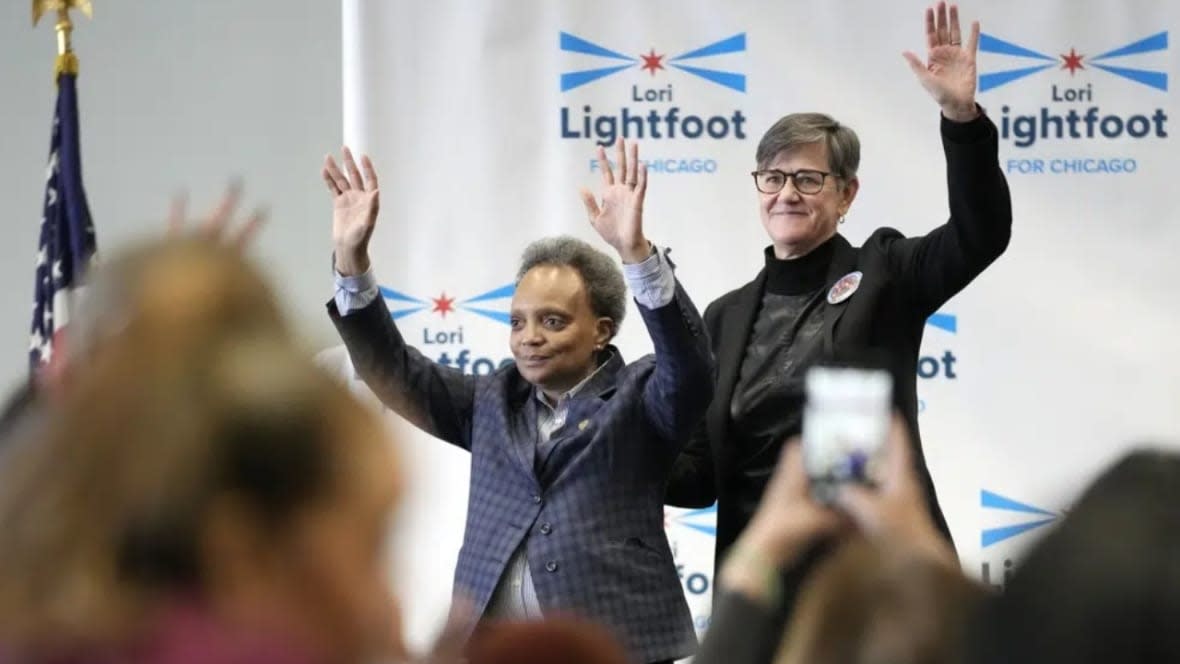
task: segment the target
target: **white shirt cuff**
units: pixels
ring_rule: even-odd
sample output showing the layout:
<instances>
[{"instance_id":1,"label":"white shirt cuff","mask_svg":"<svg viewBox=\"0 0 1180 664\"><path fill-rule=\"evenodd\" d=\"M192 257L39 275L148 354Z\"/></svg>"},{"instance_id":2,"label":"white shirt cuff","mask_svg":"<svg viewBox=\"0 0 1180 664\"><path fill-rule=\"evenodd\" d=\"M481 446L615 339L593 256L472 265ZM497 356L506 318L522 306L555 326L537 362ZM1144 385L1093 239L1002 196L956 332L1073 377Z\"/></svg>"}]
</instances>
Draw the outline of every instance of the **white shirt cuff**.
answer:
<instances>
[{"instance_id":1,"label":"white shirt cuff","mask_svg":"<svg viewBox=\"0 0 1180 664\"><path fill-rule=\"evenodd\" d=\"M360 275L352 276L345 276L333 269L335 285L334 298L339 314L343 316L365 307L376 299L379 294L378 284L371 267Z\"/></svg>"},{"instance_id":2,"label":"white shirt cuff","mask_svg":"<svg viewBox=\"0 0 1180 664\"><path fill-rule=\"evenodd\" d=\"M675 293L675 279L672 265L667 256L667 249L655 247L653 254L638 264L623 264L623 272L629 287L637 303L648 309L659 309L671 302Z\"/></svg>"}]
</instances>

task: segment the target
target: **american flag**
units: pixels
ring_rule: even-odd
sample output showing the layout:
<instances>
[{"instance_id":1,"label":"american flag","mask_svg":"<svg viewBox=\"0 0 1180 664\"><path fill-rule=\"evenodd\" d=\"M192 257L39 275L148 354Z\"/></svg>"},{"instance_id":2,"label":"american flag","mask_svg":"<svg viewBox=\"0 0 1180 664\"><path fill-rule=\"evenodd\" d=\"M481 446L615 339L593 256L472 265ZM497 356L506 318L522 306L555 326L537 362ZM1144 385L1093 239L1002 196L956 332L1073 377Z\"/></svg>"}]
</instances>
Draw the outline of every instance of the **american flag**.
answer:
<instances>
[{"instance_id":1,"label":"american flag","mask_svg":"<svg viewBox=\"0 0 1180 664\"><path fill-rule=\"evenodd\" d=\"M39 368L51 362L55 353L60 351L60 335L69 320L71 302L76 286L96 252L96 238L82 183L77 102L76 74L62 73L58 78L58 92L46 178L45 198L35 272L35 290L29 352L30 370L35 374Z\"/></svg>"}]
</instances>

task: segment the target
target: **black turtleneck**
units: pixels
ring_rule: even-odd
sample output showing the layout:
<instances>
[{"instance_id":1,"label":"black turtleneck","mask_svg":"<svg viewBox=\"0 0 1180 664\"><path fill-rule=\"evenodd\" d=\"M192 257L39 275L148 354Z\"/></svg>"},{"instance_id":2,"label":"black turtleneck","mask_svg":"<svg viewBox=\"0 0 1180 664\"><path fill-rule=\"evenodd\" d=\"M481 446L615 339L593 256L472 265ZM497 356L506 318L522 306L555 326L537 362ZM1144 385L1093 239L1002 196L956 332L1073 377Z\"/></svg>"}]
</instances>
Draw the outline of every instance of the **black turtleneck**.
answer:
<instances>
[{"instance_id":1,"label":"black turtleneck","mask_svg":"<svg viewBox=\"0 0 1180 664\"><path fill-rule=\"evenodd\" d=\"M822 350L821 330L826 299L825 284L834 246L830 240L803 256L789 261L775 258L772 246L765 250L766 279L759 312L751 332L731 401L732 441L735 445L735 474L729 476L740 486L739 499L747 513L753 513L767 480L777 461L784 437L800 433L804 399L803 380L805 369L817 360Z\"/></svg>"},{"instance_id":2,"label":"black turtleneck","mask_svg":"<svg viewBox=\"0 0 1180 664\"><path fill-rule=\"evenodd\" d=\"M787 260L778 259L774 254L773 247L767 247L764 251L765 268L767 273L766 292L785 295L796 295L813 292L824 285L833 254L833 243L830 239L803 256Z\"/></svg>"}]
</instances>

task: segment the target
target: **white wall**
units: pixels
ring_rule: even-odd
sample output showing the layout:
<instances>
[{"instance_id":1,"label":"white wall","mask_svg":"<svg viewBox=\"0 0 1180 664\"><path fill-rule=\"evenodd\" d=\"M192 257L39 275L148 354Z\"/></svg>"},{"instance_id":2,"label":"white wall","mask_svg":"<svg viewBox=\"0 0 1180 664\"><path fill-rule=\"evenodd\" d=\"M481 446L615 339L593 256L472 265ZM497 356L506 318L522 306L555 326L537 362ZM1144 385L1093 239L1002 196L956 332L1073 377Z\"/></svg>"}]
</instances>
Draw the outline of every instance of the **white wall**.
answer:
<instances>
[{"instance_id":1,"label":"white wall","mask_svg":"<svg viewBox=\"0 0 1180 664\"><path fill-rule=\"evenodd\" d=\"M79 85L84 180L97 230L100 253L108 253L126 242L160 233L171 195L183 189L189 191L193 211L209 208L232 176L244 179L247 205L269 205L271 221L257 239L254 251L274 277L290 310L318 341L328 342L333 335L321 305L329 294L330 206L318 174L324 153L338 148L341 138L341 5L327 0L202 0L198 2L132 2L128 0L96 0L94 20L77 17L74 44L81 61ZM25 378L33 270L55 91L52 80L55 40L50 16L33 30L28 2L0 2L0 200L3 206L0 283L0 390Z\"/></svg>"}]
</instances>

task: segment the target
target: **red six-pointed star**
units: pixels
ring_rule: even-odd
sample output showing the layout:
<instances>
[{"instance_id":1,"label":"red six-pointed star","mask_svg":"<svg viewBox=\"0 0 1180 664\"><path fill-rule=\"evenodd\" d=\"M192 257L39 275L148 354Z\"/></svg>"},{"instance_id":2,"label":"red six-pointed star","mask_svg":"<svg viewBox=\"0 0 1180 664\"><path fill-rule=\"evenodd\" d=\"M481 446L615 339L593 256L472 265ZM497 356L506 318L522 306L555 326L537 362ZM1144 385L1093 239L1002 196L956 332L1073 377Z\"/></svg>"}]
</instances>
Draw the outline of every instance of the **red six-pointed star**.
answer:
<instances>
[{"instance_id":1,"label":"red six-pointed star","mask_svg":"<svg viewBox=\"0 0 1180 664\"><path fill-rule=\"evenodd\" d=\"M1082 63L1083 58L1083 54L1077 54L1074 48L1071 47L1070 53L1061 55L1064 62L1061 69L1068 69L1072 77L1075 74L1076 70L1085 68Z\"/></svg>"},{"instance_id":2,"label":"red six-pointed star","mask_svg":"<svg viewBox=\"0 0 1180 664\"><path fill-rule=\"evenodd\" d=\"M657 69L665 69L661 62L664 56L655 54L653 47L647 55L640 55L644 63L641 69L650 71L650 72L653 77Z\"/></svg>"},{"instance_id":3,"label":"red six-pointed star","mask_svg":"<svg viewBox=\"0 0 1180 664\"><path fill-rule=\"evenodd\" d=\"M453 313L455 310L453 306L455 299L446 297L445 291L437 298L431 298L434 304L432 311L440 314L445 319L446 313Z\"/></svg>"}]
</instances>

